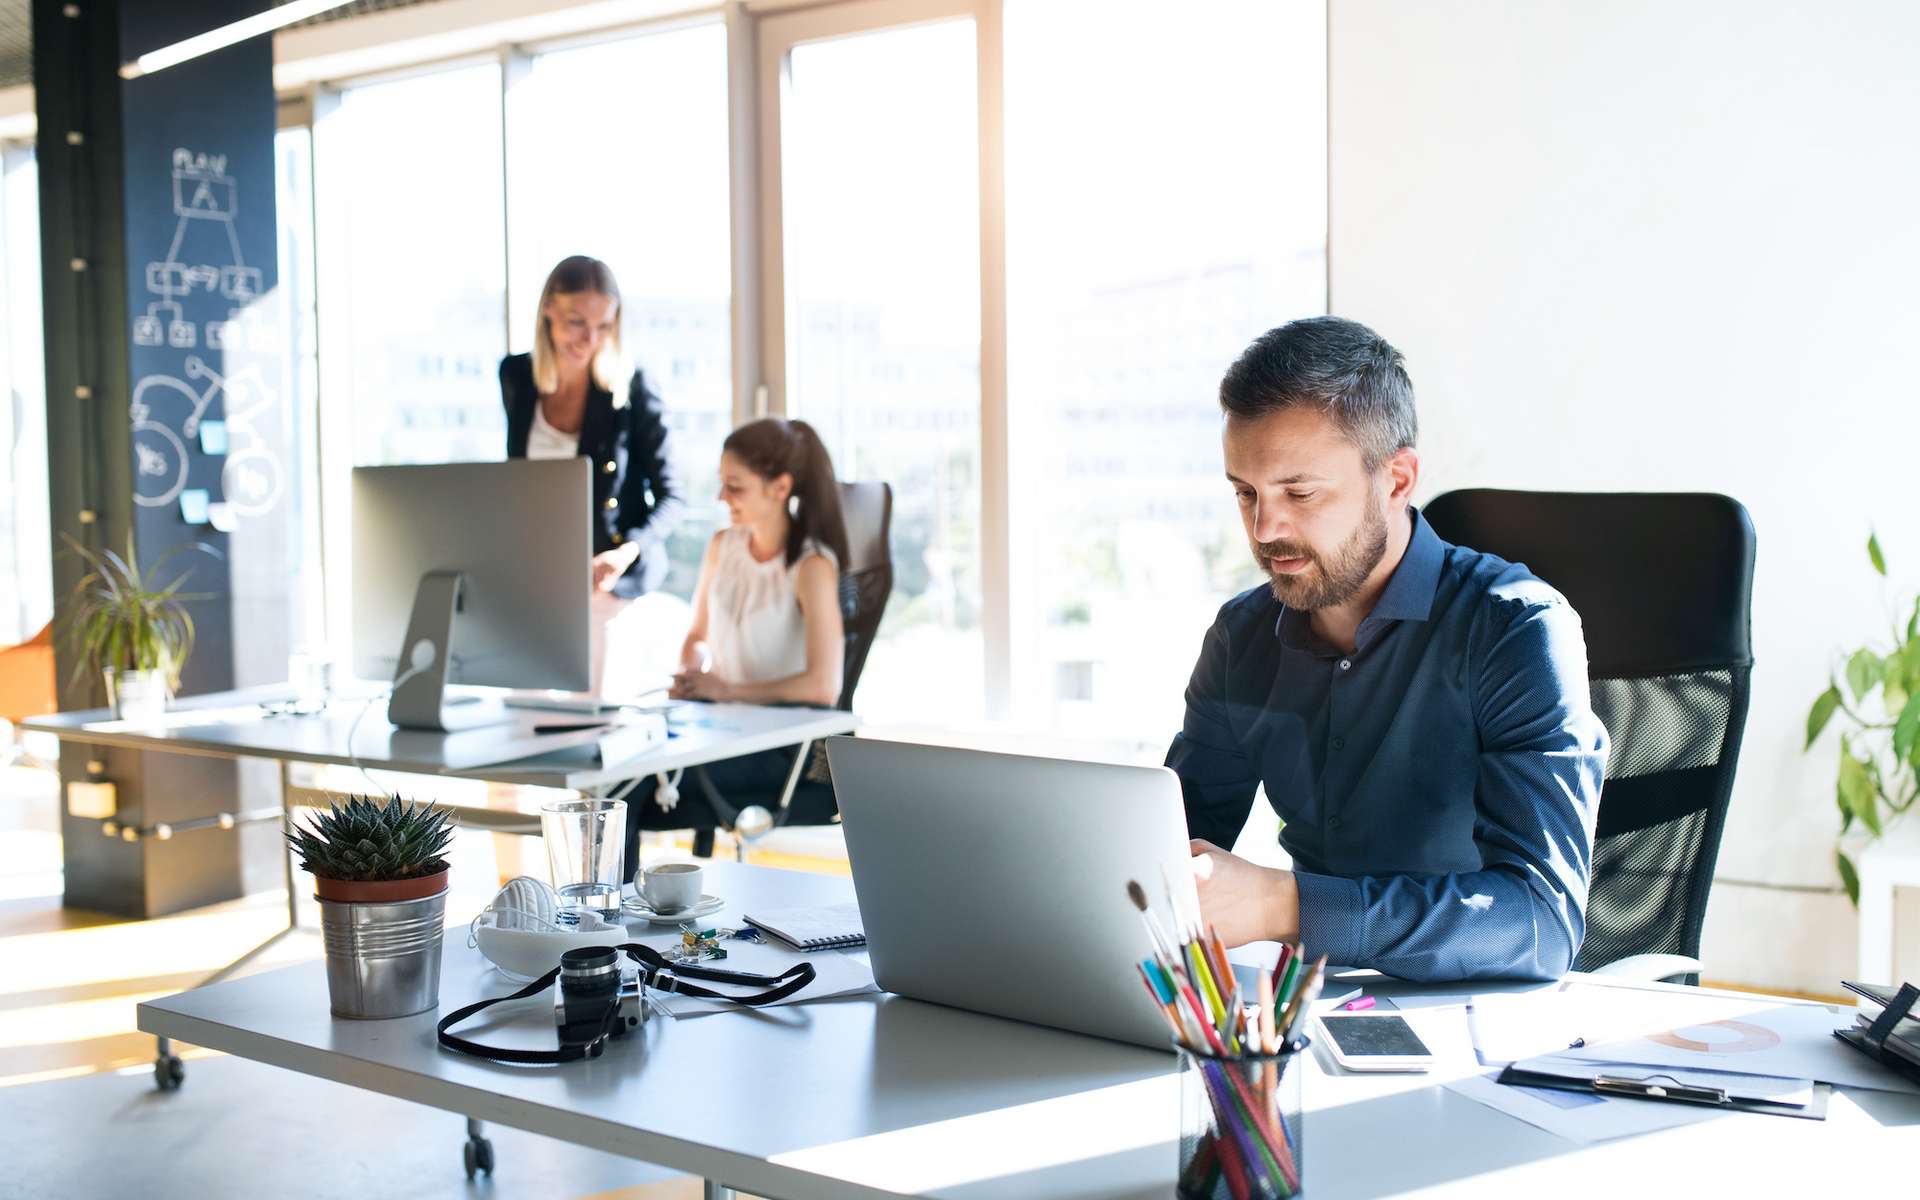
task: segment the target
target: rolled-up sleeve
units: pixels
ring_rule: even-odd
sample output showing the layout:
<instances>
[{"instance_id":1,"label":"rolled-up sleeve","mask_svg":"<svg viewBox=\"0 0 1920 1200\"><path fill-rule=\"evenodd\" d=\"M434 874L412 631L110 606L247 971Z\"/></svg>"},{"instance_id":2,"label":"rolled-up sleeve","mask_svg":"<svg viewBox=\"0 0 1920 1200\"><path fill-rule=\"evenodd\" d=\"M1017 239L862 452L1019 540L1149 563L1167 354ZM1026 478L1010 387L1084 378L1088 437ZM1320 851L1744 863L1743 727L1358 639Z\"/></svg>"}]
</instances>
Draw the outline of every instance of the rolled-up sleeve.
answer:
<instances>
[{"instance_id":1,"label":"rolled-up sleeve","mask_svg":"<svg viewBox=\"0 0 1920 1200\"><path fill-rule=\"evenodd\" d=\"M1594 829L1607 752L1606 732L1590 707L1584 640L1578 616L1562 601L1542 603L1499 601L1472 651L1473 707L1480 740L1473 838L1483 865L1476 871L1445 874L1338 876L1298 872L1302 938L1312 953L1412 980L1495 978L1552 979L1569 971L1582 943Z\"/></svg>"},{"instance_id":2,"label":"rolled-up sleeve","mask_svg":"<svg viewBox=\"0 0 1920 1200\"><path fill-rule=\"evenodd\" d=\"M1208 631L1185 694L1185 715L1181 732L1176 735L1164 763L1179 776L1190 837L1206 839L1225 848L1233 846L1250 813L1259 778L1230 725L1226 688L1232 655L1225 612Z\"/></svg>"}]
</instances>

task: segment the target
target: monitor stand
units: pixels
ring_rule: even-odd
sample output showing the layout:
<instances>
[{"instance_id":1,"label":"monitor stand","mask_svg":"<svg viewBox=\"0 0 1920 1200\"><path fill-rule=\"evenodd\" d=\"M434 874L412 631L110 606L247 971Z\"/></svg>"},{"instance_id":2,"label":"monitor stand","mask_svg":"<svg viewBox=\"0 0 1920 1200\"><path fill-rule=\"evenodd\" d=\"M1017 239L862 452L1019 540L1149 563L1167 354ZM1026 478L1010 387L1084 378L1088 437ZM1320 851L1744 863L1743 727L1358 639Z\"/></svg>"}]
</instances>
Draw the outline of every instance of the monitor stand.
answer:
<instances>
[{"instance_id":1,"label":"monitor stand","mask_svg":"<svg viewBox=\"0 0 1920 1200\"><path fill-rule=\"evenodd\" d=\"M509 722L514 718L497 699L446 695L447 680L452 659L449 649L463 584L460 572L434 569L420 579L388 706L388 720L402 728L447 732Z\"/></svg>"}]
</instances>

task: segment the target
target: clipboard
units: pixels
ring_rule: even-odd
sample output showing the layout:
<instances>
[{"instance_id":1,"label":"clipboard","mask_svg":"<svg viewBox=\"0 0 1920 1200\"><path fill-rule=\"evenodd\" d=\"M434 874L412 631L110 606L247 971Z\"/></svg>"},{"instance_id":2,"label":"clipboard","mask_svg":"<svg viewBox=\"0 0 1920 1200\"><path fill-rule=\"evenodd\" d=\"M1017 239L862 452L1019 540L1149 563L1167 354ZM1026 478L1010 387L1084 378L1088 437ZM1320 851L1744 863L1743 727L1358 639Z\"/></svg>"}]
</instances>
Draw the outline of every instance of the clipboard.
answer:
<instances>
[{"instance_id":1,"label":"clipboard","mask_svg":"<svg viewBox=\"0 0 1920 1200\"><path fill-rule=\"evenodd\" d=\"M1545 1056L1508 1065L1495 1080L1500 1084L1580 1092L1602 1096L1699 1105L1737 1111L1824 1121L1832 1091L1831 1085L1810 1080L1716 1072L1689 1071L1653 1065L1618 1062L1593 1062Z\"/></svg>"}]
</instances>

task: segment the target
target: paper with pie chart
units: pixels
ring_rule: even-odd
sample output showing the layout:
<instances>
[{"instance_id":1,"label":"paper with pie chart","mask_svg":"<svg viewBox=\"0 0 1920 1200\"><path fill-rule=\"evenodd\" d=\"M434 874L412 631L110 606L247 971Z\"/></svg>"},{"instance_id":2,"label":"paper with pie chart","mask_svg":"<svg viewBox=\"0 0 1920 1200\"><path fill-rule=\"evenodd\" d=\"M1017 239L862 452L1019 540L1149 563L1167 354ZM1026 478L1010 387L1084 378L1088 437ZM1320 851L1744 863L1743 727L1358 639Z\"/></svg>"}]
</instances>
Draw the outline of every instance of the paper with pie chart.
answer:
<instances>
[{"instance_id":1,"label":"paper with pie chart","mask_svg":"<svg viewBox=\"0 0 1920 1200\"><path fill-rule=\"evenodd\" d=\"M1731 1002L1716 997L1692 1023L1664 1028L1559 1053L1552 1057L1588 1063L1627 1063L1696 1071L1713 1071L1812 1079L1840 1086L1920 1094L1920 1086L1851 1049L1832 1037L1832 1031L1853 1022L1851 1007L1800 1004L1755 1008L1755 1001Z\"/></svg>"}]
</instances>

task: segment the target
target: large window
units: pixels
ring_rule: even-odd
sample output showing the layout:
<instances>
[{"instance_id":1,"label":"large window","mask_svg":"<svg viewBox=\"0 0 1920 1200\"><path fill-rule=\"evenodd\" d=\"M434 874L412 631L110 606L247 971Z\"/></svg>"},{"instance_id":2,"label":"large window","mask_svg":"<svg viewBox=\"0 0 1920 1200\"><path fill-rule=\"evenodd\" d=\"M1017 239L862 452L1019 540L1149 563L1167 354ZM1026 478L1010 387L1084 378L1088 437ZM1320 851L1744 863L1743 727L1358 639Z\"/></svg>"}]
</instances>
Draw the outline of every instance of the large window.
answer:
<instances>
[{"instance_id":1,"label":"large window","mask_svg":"<svg viewBox=\"0 0 1920 1200\"><path fill-rule=\"evenodd\" d=\"M505 266L499 66L488 63L343 90L315 127L315 166L325 362L322 381L329 417L348 421L352 465L494 460L504 457L505 422L497 381L498 362L506 351Z\"/></svg>"},{"instance_id":2,"label":"large window","mask_svg":"<svg viewBox=\"0 0 1920 1200\"><path fill-rule=\"evenodd\" d=\"M609 263L623 291L622 341L664 403L681 491L689 509L669 545L674 568L668 589L690 597L707 539L725 514L716 502L718 448L732 425L729 196L726 29L716 23L535 56L507 91L508 233L512 251L510 344L514 351L531 350L540 290L552 265L569 254L586 253Z\"/></svg>"},{"instance_id":3,"label":"large window","mask_svg":"<svg viewBox=\"0 0 1920 1200\"><path fill-rule=\"evenodd\" d=\"M282 389L290 436L286 451L291 477L286 488L293 507L279 531L289 541L292 585L288 592L293 647L318 648L325 643L325 616L320 598L322 577L321 514L318 443L318 346L311 131L306 127L280 129L275 142L279 280L277 317L284 331Z\"/></svg>"},{"instance_id":4,"label":"large window","mask_svg":"<svg viewBox=\"0 0 1920 1200\"><path fill-rule=\"evenodd\" d=\"M707 534L724 517L711 500L719 444L749 395L818 427L843 477L893 484L895 591L859 688L858 707L872 719L930 730L1010 715L1021 728L1136 755L1164 745L1179 721L1184 684L1204 631L1222 601L1257 581L1221 470L1216 388L1223 369L1261 331L1324 309L1326 278L1325 14L1320 0L1198 0L1178 6L1116 5L1095 0L869 0L617 33L594 43L502 48L496 60L346 86L318 105L314 141L327 471L330 605L345 617L344 471L348 464L491 459L504 450L496 361L531 346L540 285L559 257L585 252L610 262L625 292L623 339L665 404L690 513L672 544L671 590L688 595ZM753 55L729 46L729 30L753 37ZM759 281L736 310L736 279Z\"/></svg>"},{"instance_id":5,"label":"large window","mask_svg":"<svg viewBox=\"0 0 1920 1200\"><path fill-rule=\"evenodd\" d=\"M894 486L894 591L857 694L860 711L925 722L976 720L983 714L983 653L981 614L980 301L975 27L971 21L956 20L798 45L791 54L781 125L789 395L788 412L817 426L843 478L886 480Z\"/></svg>"},{"instance_id":6,"label":"large window","mask_svg":"<svg viewBox=\"0 0 1920 1200\"><path fill-rule=\"evenodd\" d=\"M0 645L15 643L36 633L52 616L51 552L49 519L37 173L33 146L0 144Z\"/></svg>"},{"instance_id":7,"label":"large window","mask_svg":"<svg viewBox=\"0 0 1920 1200\"><path fill-rule=\"evenodd\" d=\"M1014 618L1032 652L1015 659L1015 712L1056 732L1163 746L1180 722L1183 689L1204 632L1224 598L1257 582L1222 466L1216 386L1225 368L1255 335L1291 319L1324 311L1326 208L1323 6L1315 2L1204 0L1169 9L1076 0L1017 0L1006 7L1009 419L1014 461ZM1073 87L1060 86L1061 63L1072 62Z\"/></svg>"}]
</instances>

